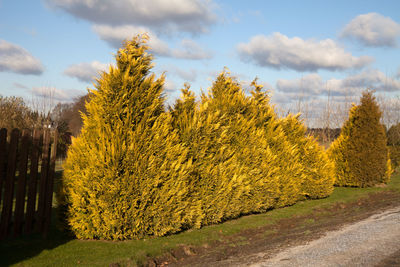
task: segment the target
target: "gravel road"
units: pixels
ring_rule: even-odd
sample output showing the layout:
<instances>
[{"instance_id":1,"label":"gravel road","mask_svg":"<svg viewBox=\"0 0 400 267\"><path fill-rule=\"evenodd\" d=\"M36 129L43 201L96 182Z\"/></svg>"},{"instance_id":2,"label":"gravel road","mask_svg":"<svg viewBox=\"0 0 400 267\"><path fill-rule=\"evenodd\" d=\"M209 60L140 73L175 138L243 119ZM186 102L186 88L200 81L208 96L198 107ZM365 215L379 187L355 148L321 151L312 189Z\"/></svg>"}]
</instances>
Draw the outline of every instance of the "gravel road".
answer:
<instances>
[{"instance_id":1,"label":"gravel road","mask_svg":"<svg viewBox=\"0 0 400 267\"><path fill-rule=\"evenodd\" d=\"M386 260L400 251L400 206L372 216L364 220L351 225L346 226L340 230L329 232L324 236L305 245L289 248L264 261L253 264L250 266L288 266L292 267L299 266L364 266L362 267L380 265ZM263 257L259 253L257 257Z\"/></svg>"}]
</instances>

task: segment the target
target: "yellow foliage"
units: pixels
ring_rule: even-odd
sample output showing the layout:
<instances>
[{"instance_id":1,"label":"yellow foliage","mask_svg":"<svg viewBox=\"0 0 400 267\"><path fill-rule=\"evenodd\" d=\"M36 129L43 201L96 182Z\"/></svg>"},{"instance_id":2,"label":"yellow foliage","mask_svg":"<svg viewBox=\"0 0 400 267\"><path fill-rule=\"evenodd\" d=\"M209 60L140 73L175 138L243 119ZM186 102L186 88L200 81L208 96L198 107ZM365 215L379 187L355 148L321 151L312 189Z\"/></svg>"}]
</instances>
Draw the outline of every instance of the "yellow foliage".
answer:
<instances>
[{"instance_id":1,"label":"yellow foliage","mask_svg":"<svg viewBox=\"0 0 400 267\"><path fill-rule=\"evenodd\" d=\"M146 235L163 235L181 230L187 221L188 211L188 204L186 200L188 192L187 180L190 167L187 157L188 151L180 144L178 136L171 126L172 116L164 112L162 92L164 76L156 80L154 74L150 74L151 64L151 56L146 53L146 45L137 37L116 54L117 67L110 67L109 73L103 73L97 84L90 101L86 105L89 114L83 118L84 125L80 136L74 139L68 153L64 169L63 185L64 203L67 207L67 218L69 226L78 238L118 240L140 238Z\"/></svg>"},{"instance_id":2,"label":"yellow foliage","mask_svg":"<svg viewBox=\"0 0 400 267\"><path fill-rule=\"evenodd\" d=\"M301 164L301 185L300 185L302 197L309 198L320 198L328 196L333 192L334 176L334 171L333 164L329 159L325 149L311 136L306 136L306 127L299 121L298 116L288 115L287 117L282 119L282 125L289 140L296 148Z\"/></svg>"},{"instance_id":3,"label":"yellow foliage","mask_svg":"<svg viewBox=\"0 0 400 267\"><path fill-rule=\"evenodd\" d=\"M381 113L375 99L370 91L363 92L360 105L353 105L349 113L349 119L345 122L340 135L331 145L328 151L329 157L334 163L335 175L336 179L334 183L338 186L346 186L363 187L372 186L379 183L388 183L391 173L391 165L388 151L385 130L380 121L381 117Z\"/></svg>"},{"instance_id":4,"label":"yellow foliage","mask_svg":"<svg viewBox=\"0 0 400 267\"><path fill-rule=\"evenodd\" d=\"M186 84L182 92L182 96L168 112L164 111L163 87L164 77L157 78L150 72L152 56L147 53L146 39L139 36L126 43L116 56L116 66L112 67L97 80L96 89L92 90L91 99L86 105L88 115L83 117L84 125L80 136L74 139L69 151L64 168L63 192L68 224L78 238L116 240L141 238L149 235L160 236L190 228L216 223L245 214L253 213L293 204L302 199L325 197L332 192L332 166L324 151L313 138L305 136L305 128L295 115L279 120L270 104L268 94L254 81L252 95L247 97L240 84L226 72L219 75L208 93L202 93L200 102L195 102L195 97Z\"/></svg>"}]
</instances>

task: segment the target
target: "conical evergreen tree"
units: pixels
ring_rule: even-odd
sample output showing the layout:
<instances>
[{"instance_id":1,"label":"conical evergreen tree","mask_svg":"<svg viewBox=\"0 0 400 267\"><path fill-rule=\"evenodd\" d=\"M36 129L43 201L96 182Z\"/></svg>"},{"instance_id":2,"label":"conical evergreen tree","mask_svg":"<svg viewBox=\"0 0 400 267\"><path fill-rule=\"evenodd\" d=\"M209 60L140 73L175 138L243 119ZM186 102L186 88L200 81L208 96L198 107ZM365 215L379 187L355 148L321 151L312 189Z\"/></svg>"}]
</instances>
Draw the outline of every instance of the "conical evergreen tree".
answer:
<instances>
[{"instance_id":1,"label":"conical evergreen tree","mask_svg":"<svg viewBox=\"0 0 400 267\"><path fill-rule=\"evenodd\" d=\"M340 135L332 144L329 150L329 154L335 165L336 185L341 186L348 186L365 187L372 186L379 183L384 183L388 182L391 174L391 164L388 156L387 141L385 130L381 122L381 112L372 91L365 91L362 95L360 105L355 105L350 109L349 119L345 122Z\"/></svg>"},{"instance_id":2,"label":"conical evergreen tree","mask_svg":"<svg viewBox=\"0 0 400 267\"><path fill-rule=\"evenodd\" d=\"M247 122L242 115L246 108L246 98L239 84L224 72L217 77L207 95L203 93L201 96L201 101L196 121L197 143L194 147L197 155L196 160L196 170L199 176L197 186L198 193L197 197L200 201L203 216L202 225L219 222L228 218L236 217L243 212L243 205L237 203L240 197L247 188L248 179L246 179L246 167L243 163L240 158L239 148L252 130L245 126Z\"/></svg>"},{"instance_id":3,"label":"conical evergreen tree","mask_svg":"<svg viewBox=\"0 0 400 267\"><path fill-rule=\"evenodd\" d=\"M269 164L271 169L272 166L279 166L279 170L272 175L278 182L278 188L277 190L279 197L276 198L277 202L273 205L276 207L282 207L296 203L300 198L301 194L300 189L302 170L299 155L295 145L291 144L287 138L281 123L269 102L270 98L267 92L262 91L263 86L259 85L255 79L252 83L253 86L250 109L247 115L255 120L257 128L263 131L263 138L267 143L268 147L276 158L274 161Z\"/></svg>"},{"instance_id":4,"label":"conical evergreen tree","mask_svg":"<svg viewBox=\"0 0 400 267\"><path fill-rule=\"evenodd\" d=\"M192 142L191 138L193 137L192 129L193 131L193 124L195 119L195 115L198 111L194 93L190 90L190 86L186 82L185 88L181 90L181 96L176 102L173 107L168 108L172 116L172 123L173 127L177 130L183 143L189 146Z\"/></svg>"},{"instance_id":5,"label":"conical evergreen tree","mask_svg":"<svg viewBox=\"0 0 400 267\"><path fill-rule=\"evenodd\" d=\"M86 105L88 115L83 117L83 126L80 136L74 139L68 153L64 167L63 188L67 210L67 220L72 230L78 238L117 240L139 238L148 235L162 235L180 230L188 221L186 213L187 205L187 179L191 164L187 160L187 150L180 143L178 135L172 128L172 116L168 113L164 113L164 101L163 92L164 76L157 79L150 73L152 56L147 53L146 36L139 36L128 42L116 54L116 67L110 66L109 71L103 73L97 81L90 100Z\"/></svg>"},{"instance_id":6,"label":"conical evergreen tree","mask_svg":"<svg viewBox=\"0 0 400 267\"><path fill-rule=\"evenodd\" d=\"M239 84L224 71L215 81L208 94L202 94L200 103L195 104L193 95L187 88L182 91L182 98L178 100L171 111L174 119L174 124L178 129L182 141L187 147L193 163L193 170L191 174L191 179L190 193L192 206L190 211L196 211L193 217L193 225L197 227L218 222L247 213L266 210L273 207L278 197L277 184L277 179L273 174L277 172L277 168L272 167L271 160L276 164L276 159L264 138L263 131L257 128L254 120L246 115L251 104Z\"/></svg>"}]
</instances>

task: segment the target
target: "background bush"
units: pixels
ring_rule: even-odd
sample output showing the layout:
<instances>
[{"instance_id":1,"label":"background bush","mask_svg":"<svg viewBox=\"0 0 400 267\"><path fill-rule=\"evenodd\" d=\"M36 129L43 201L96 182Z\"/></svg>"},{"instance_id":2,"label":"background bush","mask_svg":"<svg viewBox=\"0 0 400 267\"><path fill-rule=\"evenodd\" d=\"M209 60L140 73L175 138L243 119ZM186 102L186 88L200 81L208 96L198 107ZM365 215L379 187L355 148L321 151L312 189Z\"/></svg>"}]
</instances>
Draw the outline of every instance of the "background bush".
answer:
<instances>
[{"instance_id":1,"label":"background bush","mask_svg":"<svg viewBox=\"0 0 400 267\"><path fill-rule=\"evenodd\" d=\"M363 187L372 186L379 183L387 183L391 173L391 166L387 144L387 140L385 130L381 122L381 112L374 96L371 91L364 91L359 105L355 105L351 108L349 116L342 129L340 136L334 141L329 149L329 154L335 165L336 185L341 186L350 186Z\"/></svg>"},{"instance_id":2,"label":"background bush","mask_svg":"<svg viewBox=\"0 0 400 267\"><path fill-rule=\"evenodd\" d=\"M388 143L388 145L390 156L391 161L394 167L396 168L400 166L400 123L399 123L395 125L392 125L389 129L387 133Z\"/></svg>"}]
</instances>

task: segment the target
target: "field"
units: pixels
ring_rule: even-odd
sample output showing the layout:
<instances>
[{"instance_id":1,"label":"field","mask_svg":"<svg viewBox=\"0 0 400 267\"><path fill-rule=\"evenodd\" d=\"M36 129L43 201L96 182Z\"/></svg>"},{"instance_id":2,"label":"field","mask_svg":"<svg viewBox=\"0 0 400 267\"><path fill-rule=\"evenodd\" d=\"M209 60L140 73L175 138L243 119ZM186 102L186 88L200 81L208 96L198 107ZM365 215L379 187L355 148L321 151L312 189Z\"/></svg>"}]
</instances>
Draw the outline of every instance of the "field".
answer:
<instances>
[{"instance_id":1,"label":"field","mask_svg":"<svg viewBox=\"0 0 400 267\"><path fill-rule=\"evenodd\" d=\"M0 250L1 266L107 266L113 263L123 266L131 266L170 263L180 265L192 265L198 263L214 262L227 259L231 255L242 257L249 254L264 251L272 252L280 247L303 242L317 237L327 230L335 229L346 223L362 219L380 210L400 204L400 175L398 171L393 176L390 183L386 186L370 188L336 188L332 195L324 199L303 201L289 207L273 210L263 214L254 214L220 224L205 227L199 230L191 230L165 237L117 242L90 240L84 241L75 239L59 230L54 221L48 240L42 240L40 236L31 236L0 243Z\"/></svg>"}]
</instances>

